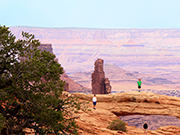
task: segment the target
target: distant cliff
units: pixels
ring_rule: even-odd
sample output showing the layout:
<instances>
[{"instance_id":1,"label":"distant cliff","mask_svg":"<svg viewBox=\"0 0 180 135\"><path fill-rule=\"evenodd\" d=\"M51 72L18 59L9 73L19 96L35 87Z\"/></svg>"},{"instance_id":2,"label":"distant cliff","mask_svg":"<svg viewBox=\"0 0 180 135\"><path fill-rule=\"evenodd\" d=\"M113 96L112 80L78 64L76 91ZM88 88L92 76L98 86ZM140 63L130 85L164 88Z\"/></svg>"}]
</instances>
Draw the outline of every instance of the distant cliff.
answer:
<instances>
[{"instance_id":1,"label":"distant cliff","mask_svg":"<svg viewBox=\"0 0 180 135\"><path fill-rule=\"evenodd\" d=\"M61 76L61 79L67 82L65 83L68 83L68 86L69 92L84 92L85 93L90 92L90 89L88 88L86 88L79 84L75 82L70 78L68 76L65 72L64 70L64 72ZM40 44L39 48L38 46L39 49L49 51L51 53L53 53L53 49L51 44Z\"/></svg>"},{"instance_id":2,"label":"distant cliff","mask_svg":"<svg viewBox=\"0 0 180 135\"><path fill-rule=\"evenodd\" d=\"M53 51L56 56L60 62L65 68L68 73L75 72L79 71L92 70L94 61L98 58L102 58L106 62L115 64L121 68L127 67L131 69L140 70L140 67L161 67L162 69L166 66L175 66L179 61L180 39L180 29L97 29L75 28L49 28L27 27L10 27L10 30L14 33L17 38L21 38L21 32L24 31L31 33L43 43L51 43L53 46ZM143 72L147 72L147 70L143 70Z\"/></svg>"},{"instance_id":3,"label":"distant cliff","mask_svg":"<svg viewBox=\"0 0 180 135\"><path fill-rule=\"evenodd\" d=\"M159 84L167 84L166 88L158 88L161 89L172 89L180 87L180 52L180 29L98 29L76 28L49 28L27 27L10 27L10 29L17 38L21 38L21 32L25 31L35 35L35 38L39 39L43 43L48 43L52 44L53 52L56 56L66 71L67 75L73 74L77 72L84 72L93 70L93 64L96 59L99 58L103 59L105 64L108 63L114 64L118 67L132 72L136 71L140 73L147 73L156 76L155 82L150 77L147 81L154 82L149 84L153 86L155 83L159 82ZM125 86L129 86L129 84L123 84L112 85L113 89L114 87L121 88ZM123 79L120 75L119 78L121 80ZM163 80L159 78L164 78Z\"/></svg>"},{"instance_id":4,"label":"distant cliff","mask_svg":"<svg viewBox=\"0 0 180 135\"><path fill-rule=\"evenodd\" d=\"M41 43L39 47L37 48L40 49L43 51L44 50L48 51L53 54L54 54L53 51L52 44L45 44Z\"/></svg>"}]
</instances>

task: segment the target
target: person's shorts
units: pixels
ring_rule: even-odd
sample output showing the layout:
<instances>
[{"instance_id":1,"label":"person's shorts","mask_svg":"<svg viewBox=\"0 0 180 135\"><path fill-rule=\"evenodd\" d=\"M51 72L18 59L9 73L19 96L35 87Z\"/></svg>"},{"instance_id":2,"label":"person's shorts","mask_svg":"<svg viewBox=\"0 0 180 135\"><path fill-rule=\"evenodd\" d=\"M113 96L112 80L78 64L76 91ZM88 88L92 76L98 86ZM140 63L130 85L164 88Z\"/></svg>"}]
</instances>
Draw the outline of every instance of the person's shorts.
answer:
<instances>
[{"instance_id":1,"label":"person's shorts","mask_svg":"<svg viewBox=\"0 0 180 135\"><path fill-rule=\"evenodd\" d=\"M93 102L93 105L96 105L96 102Z\"/></svg>"},{"instance_id":2,"label":"person's shorts","mask_svg":"<svg viewBox=\"0 0 180 135\"><path fill-rule=\"evenodd\" d=\"M141 88L141 86L138 86L138 88Z\"/></svg>"},{"instance_id":3,"label":"person's shorts","mask_svg":"<svg viewBox=\"0 0 180 135\"><path fill-rule=\"evenodd\" d=\"M144 129L145 132L148 132L148 129Z\"/></svg>"}]
</instances>

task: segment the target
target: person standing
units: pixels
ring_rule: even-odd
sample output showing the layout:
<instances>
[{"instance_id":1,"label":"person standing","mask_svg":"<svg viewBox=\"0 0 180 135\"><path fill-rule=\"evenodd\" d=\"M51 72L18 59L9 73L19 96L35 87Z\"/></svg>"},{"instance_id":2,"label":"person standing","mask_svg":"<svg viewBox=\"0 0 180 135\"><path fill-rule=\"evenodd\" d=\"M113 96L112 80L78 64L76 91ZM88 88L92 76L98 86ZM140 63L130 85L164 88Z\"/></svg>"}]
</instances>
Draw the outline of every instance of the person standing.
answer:
<instances>
[{"instance_id":1,"label":"person standing","mask_svg":"<svg viewBox=\"0 0 180 135\"><path fill-rule=\"evenodd\" d=\"M148 126L146 121L143 126L144 130L144 134L147 135L148 130Z\"/></svg>"},{"instance_id":2,"label":"person standing","mask_svg":"<svg viewBox=\"0 0 180 135\"><path fill-rule=\"evenodd\" d=\"M137 83L138 85L139 93L141 89L141 85L142 83L140 78Z\"/></svg>"},{"instance_id":3,"label":"person standing","mask_svg":"<svg viewBox=\"0 0 180 135\"><path fill-rule=\"evenodd\" d=\"M97 99L95 93L94 96L92 99L93 105L93 109L97 109L96 108Z\"/></svg>"}]
</instances>

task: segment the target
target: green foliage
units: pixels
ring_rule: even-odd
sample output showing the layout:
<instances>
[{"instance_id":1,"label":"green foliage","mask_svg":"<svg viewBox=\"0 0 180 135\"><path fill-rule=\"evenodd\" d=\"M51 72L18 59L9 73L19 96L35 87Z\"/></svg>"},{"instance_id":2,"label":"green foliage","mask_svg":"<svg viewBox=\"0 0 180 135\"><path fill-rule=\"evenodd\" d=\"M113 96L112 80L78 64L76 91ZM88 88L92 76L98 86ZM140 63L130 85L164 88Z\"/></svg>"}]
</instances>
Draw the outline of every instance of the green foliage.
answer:
<instances>
[{"instance_id":1,"label":"green foliage","mask_svg":"<svg viewBox=\"0 0 180 135\"><path fill-rule=\"evenodd\" d=\"M0 112L0 133L1 131L4 127L4 123L5 119L2 115Z\"/></svg>"},{"instance_id":2,"label":"green foliage","mask_svg":"<svg viewBox=\"0 0 180 135\"><path fill-rule=\"evenodd\" d=\"M34 39L34 35L29 34L25 32L22 32L23 39L15 41L15 36L4 26L0 26L0 92L0 111L5 119L5 126L9 134L23 134L23 128L29 128L34 129L36 133L43 134L65 134L67 131L71 133L77 134L77 128L73 117L71 117L71 110L74 108L79 108L79 103L72 97L67 97L62 94L63 88L65 82L60 79L60 77L63 72L63 68L54 59L55 55L45 51L38 50L37 48L40 44L39 40Z\"/></svg>"},{"instance_id":3,"label":"green foliage","mask_svg":"<svg viewBox=\"0 0 180 135\"><path fill-rule=\"evenodd\" d=\"M108 128L112 130L116 130L126 132L127 130L125 125L127 124L120 119L116 119L118 120L115 120L108 124L110 125L106 128Z\"/></svg>"}]
</instances>

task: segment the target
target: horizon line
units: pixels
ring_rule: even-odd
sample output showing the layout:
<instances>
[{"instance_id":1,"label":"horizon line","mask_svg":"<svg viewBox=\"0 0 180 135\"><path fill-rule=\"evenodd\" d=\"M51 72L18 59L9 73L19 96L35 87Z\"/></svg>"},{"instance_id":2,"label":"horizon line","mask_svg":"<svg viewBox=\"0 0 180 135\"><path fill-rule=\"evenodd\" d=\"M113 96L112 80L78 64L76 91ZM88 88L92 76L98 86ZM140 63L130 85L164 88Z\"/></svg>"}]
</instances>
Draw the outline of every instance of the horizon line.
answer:
<instances>
[{"instance_id":1,"label":"horizon line","mask_svg":"<svg viewBox=\"0 0 180 135\"><path fill-rule=\"evenodd\" d=\"M6 27L13 28L32 28L47 29L97 29L101 30L99 29L104 30L112 30L127 29L137 30L142 29L180 29L180 28L171 28L163 27L165 28L161 27L163 28L155 27L150 28L152 27L120 27L106 28L96 28L82 27L48 27L34 26L7 26L3 25Z\"/></svg>"}]
</instances>

